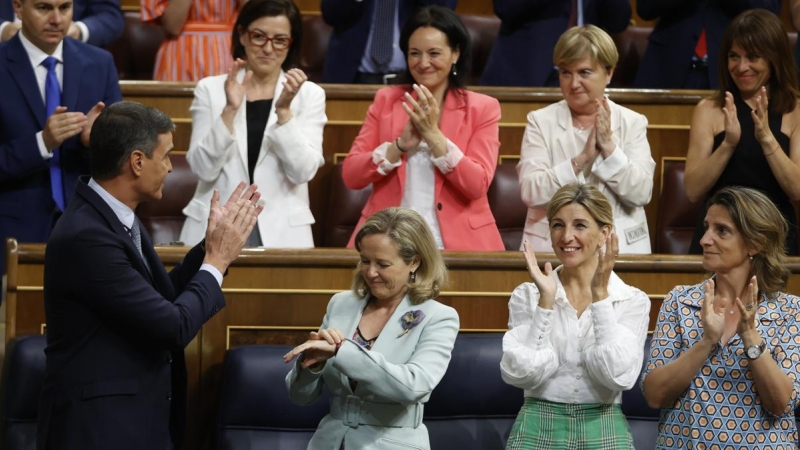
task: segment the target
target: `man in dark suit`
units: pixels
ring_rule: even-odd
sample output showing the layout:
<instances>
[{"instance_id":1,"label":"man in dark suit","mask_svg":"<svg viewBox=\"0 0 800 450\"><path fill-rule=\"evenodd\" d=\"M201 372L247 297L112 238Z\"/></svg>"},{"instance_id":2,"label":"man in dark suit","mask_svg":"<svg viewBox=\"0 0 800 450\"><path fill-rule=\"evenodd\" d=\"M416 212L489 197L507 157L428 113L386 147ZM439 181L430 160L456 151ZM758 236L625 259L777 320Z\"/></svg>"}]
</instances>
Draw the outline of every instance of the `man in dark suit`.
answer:
<instances>
[{"instance_id":1,"label":"man in dark suit","mask_svg":"<svg viewBox=\"0 0 800 450\"><path fill-rule=\"evenodd\" d=\"M437 5L455 9L458 0L355 0L321 0L321 10L324 21L334 28L330 39L323 70L323 82L334 83L391 84L395 75L404 71L406 66L406 56L402 54L398 42L400 31L406 22L419 7ZM385 60L372 51L382 36L388 44ZM386 11L377 9L378 1L394 6Z\"/></svg>"},{"instance_id":2,"label":"man in dark suit","mask_svg":"<svg viewBox=\"0 0 800 450\"><path fill-rule=\"evenodd\" d=\"M724 31L731 20L745 10L755 8L764 8L776 14L780 14L781 0L637 0L637 13L645 20L658 20L649 37L648 45L638 70L634 85L640 88L655 88L716 89L718 85L718 75L719 53Z\"/></svg>"},{"instance_id":3,"label":"man in dark suit","mask_svg":"<svg viewBox=\"0 0 800 450\"><path fill-rule=\"evenodd\" d=\"M501 27L489 56L480 80L480 85L497 86L558 86L558 72L554 69L553 51L558 38L572 25L593 24L610 33L623 32L628 26L631 16L630 0L494 0L494 11L501 20Z\"/></svg>"},{"instance_id":4,"label":"man in dark suit","mask_svg":"<svg viewBox=\"0 0 800 450\"><path fill-rule=\"evenodd\" d=\"M223 273L240 252L261 211L255 186L240 184L226 204L221 207L217 191L212 199L206 239L189 251L182 262L168 274L133 211L142 202L161 199L164 179L172 168L168 155L172 150L173 123L163 112L134 102L120 102L106 108L94 123L91 146L91 179L83 176L77 185L75 198L58 221L46 249L44 269L44 301L47 330L46 371L38 412L37 449L168 449L181 447L186 416L186 369L183 349L194 337L202 325L226 305L221 286Z\"/></svg>"},{"instance_id":5,"label":"man in dark suit","mask_svg":"<svg viewBox=\"0 0 800 450\"><path fill-rule=\"evenodd\" d=\"M118 39L124 31L125 23L119 0L73 0L73 21L68 30L68 36L89 44L97 46L105 46L109 45ZM9 40L19 29L21 25L19 21L15 21L14 9L12 5L14 0L0 0L0 41Z\"/></svg>"},{"instance_id":6,"label":"man in dark suit","mask_svg":"<svg viewBox=\"0 0 800 450\"><path fill-rule=\"evenodd\" d=\"M22 21L22 30L10 40L0 44L0 84L2 91L0 106L0 239L15 237L21 242L46 242L61 208L57 203L68 204L71 200L78 175L88 173L88 147L91 123L104 106L122 99L113 57L107 51L64 37L71 22L72 8L69 0L15 0L15 8ZM59 98L51 99L52 112L46 110L47 91ZM5 258L0 258L0 273L4 273ZM49 90L47 82L49 75L52 83Z\"/></svg>"}]
</instances>

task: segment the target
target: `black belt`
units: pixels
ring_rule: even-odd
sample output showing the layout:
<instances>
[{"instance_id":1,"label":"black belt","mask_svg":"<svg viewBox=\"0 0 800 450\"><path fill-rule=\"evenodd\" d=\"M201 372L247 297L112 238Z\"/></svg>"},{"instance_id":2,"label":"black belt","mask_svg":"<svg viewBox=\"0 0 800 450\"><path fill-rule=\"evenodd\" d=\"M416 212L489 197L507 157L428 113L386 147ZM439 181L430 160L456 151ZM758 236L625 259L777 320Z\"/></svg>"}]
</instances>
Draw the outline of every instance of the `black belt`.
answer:
<instances>
[{"instance_id":1,"label":"black belt","mask_svg":"<svg viewBox=\"0 0 800 450\"><path fill-rule=\"evenodd\" d=\"M371 73L357 72L355 82L361 84L370 84L387 85L396 84L398 80L399 73Z\"/></svg>"}]
</instances>

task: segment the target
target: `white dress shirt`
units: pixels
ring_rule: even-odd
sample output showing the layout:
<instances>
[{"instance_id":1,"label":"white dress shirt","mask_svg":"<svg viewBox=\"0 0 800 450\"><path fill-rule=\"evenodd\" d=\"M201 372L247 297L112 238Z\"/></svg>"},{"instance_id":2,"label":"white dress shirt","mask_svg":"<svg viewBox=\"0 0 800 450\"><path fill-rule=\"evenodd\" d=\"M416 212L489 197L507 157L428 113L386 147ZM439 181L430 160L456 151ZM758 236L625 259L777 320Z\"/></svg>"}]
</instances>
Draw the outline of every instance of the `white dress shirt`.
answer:
<instances>
[{"instance_id":1,"label":"white dress shirt","mask_svg":"<svg viewBox=\"0 0 800 450\"><path fill-rule=\"evenodd\" d=\"M439 169L442 174L446 174L452 171L464 156L462 151L447 138L446 143L446 154L440 157L434 157L429 146L425 141L421 141L417 147L407 151L406 165L407 164L403 195L400 206L412 209L420 214L429 226L439 249L444 249L444 245L438 218L435 207L436 203L435 194L435 168ZM402 165L404 159L400 158L396 163L390 163L386 158L386 153L391 143L383 143L373 151L373 161L378 167L379 174L386 175Z\"/></svg>"},{"instance_id":2,"label":"white dress shirt","mask_svg":"<svg viewBox=\"0 0 800 450\"><path fill-rule=\"evenodd\" d=\"M591 305L579 316L567 299L558 275L560 267L553 272L557 286L553 310L538 308L539 292L534 283L524 283L516 288L509 301L509 330L503 337L503 355L500 366L503 379L509 384L524 389L524 395L553 402L573 404L598 403L621 403L621 391L631 389L637 381L643 363L643 347L649 323L650 300L642 291L627 285L612 271L608 287L609 297Z\"/></svg>"}]
</instances>

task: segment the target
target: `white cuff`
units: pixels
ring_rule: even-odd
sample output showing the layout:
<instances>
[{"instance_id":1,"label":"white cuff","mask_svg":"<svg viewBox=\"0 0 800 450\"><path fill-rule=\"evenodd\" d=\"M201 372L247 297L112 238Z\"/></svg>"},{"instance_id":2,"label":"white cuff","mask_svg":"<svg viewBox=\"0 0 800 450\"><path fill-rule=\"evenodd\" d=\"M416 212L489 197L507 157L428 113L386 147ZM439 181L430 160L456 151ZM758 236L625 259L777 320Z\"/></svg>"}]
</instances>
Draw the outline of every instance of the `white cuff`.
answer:
<instances>
[{"instance_id":1,"label":"white cuff","mask_svg":"<svg viewBox=\"0 0 800 450\"><path fill-rule=\"evenodd\" d=\"M203 270L207 271L213 275L220 286L222 285L223 277L222 273L215 267L214 266L210 264L205 263L201 265L200 270Z\"/></svg>"},{"instance_id":2,"label":"white cuff","mask_svg":"<svg viewBox=\"0 0 800 450\"><path fill-rule=\"evenodd\" d=\"M538 349L546 346L550 341L550 335L553 324L554 311L541 308L537 306L533 312L533 321L531 322L526 342L528 344L534 349Z\"/></svg>"},{"instance_id":3,"label":"white cuff","mask_svg":"<svg viewBox=\"0 0 800 450\"><path fill-rule=\"evenodd\" d=\"M564 186L571 183L580 182L584 182L582 171L578 173L581 175L576 175L573 166L572 158L570 158L555 165L553 169L557 180L560 186Z\"/></svg>"},{"instance_id":4,"label":"white cuff","mask_svg":"<svg viewBox=\"0 0 800 450\"><path fill-rule=\"evenodd\" d=\"M80 29L81 33L81 41L85 43L88 42L89 38L89 30L88 28L83 22L79 21L74 21L75 25Z\"/></svg>"},{"instance_id":5,"label":"white cuff","mask_svg":"<svg viewBox=\"0 0 800 450\"><path fill-rule=\"evenodd\" d=\"M36 135L37 144L41 155L44 160L49 160L53 157L52 153L48 151L44 143L43 138L43 131L39 131Z\"/></svg>"},{"instance_id":6,"label":"white cuff","mask_svg":"<svg viewBox=\"0 0 800 450\"><path fill-rule=\"evenodd\" d=\"M440 157L433 157L431 153L431 162L444 174L451 172L458 164L464 156L463 152L453 143L448 139L446 139L446 153Z\"/></svg>"},{"instance_id":7,"label":"white cuff","mask_svg":"<svg viewBox=\"0 0 800 450\"><path fill-rule=\"evenodd\" d=\"M373 163L378 166L377 172L384 176L398 167L402 166L402 157L395 163L389 162L386 158L386 154L391 143L385 142L377 147L373 152Z\"/></svg>"},{"instance_id":8,"label":"white cuff","mask_svg":"<svg viewBox=\"0 0 800 450\"><path fill-rule=\"evenodd\" d=\"M613 304L610 297L591 304L593 324L595 332L595 338L598 345L602 345L612 343L615 332L616 322L614 316L614 311Z\"/></svg>"}]
</instances>

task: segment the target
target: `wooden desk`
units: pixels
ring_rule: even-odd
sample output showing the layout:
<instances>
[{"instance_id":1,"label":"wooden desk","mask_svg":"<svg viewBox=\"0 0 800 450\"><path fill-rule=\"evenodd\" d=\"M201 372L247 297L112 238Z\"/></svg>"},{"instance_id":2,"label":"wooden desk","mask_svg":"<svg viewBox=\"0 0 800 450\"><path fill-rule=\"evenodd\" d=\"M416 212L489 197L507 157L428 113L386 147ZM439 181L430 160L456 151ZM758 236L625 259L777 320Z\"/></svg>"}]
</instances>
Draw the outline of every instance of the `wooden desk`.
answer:
<instances>
[{"instance_id":1,"label":"wooden desk","mask_svg":"<svg viewBox=\"0 0 800 450\"><path fill-rule=\"evenodd\" d=\"M189 379L189 437L194 440L188 448L200 448L207 444L213 424L221 366L226 350L235 346L261 344L295 344L304 341L309 331L319 328L328 301L333 294L348 289L357 260L356 251L343 249L277 250L246 249L231 267L223 285L227 306L204 326L186 350ZM507 301L514 288L529 279L521 252L472 253L468 252L443 252L451 280L439 300L456 308L461 318L461 332L498 332L507 329ZM44 244L19 244L9 239L8 248L7 312L6 341L17 335L42 333L44 329L43 282ZM646 291L652 301L650 329L654 326L657 313L664 295L677 284L697 284L704 276L699 257L663 255L632 256L622 255L614 270L627 283ZM169 268L182 259L187 247L158 247L157 253ZM800 293L800 277L792 276L787 291ZM795 274L800 272L800 258L792 258L788 268ZM552 255L543 254L540 262L555 262Z\"/></svg>"}]
</instances>

